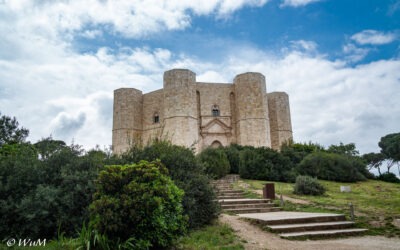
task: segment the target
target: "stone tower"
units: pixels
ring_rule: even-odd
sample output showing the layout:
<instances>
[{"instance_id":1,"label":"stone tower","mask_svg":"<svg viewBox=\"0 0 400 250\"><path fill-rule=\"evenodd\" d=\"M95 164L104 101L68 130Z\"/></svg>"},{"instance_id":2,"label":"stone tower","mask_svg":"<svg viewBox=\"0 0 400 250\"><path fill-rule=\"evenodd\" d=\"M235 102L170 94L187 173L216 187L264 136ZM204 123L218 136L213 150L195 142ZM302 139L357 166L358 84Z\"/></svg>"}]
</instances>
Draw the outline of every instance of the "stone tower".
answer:
<instances>
[{"instance_id":1,"label":"stone tower","mask_svg":"<svg viewBox=\"0 0 400 250\"><path fill-rule=\"evenodd\" d=\"M198 141L198 124L196 100L196 75L192 71L185 69L173 69L164 73L164 122L163 135L173 143L178 145L187 146L194 146Z\"/></svg>"},{"instance_id":2,"label":"stone tower","mask_svg":"<svg viewBox=\"0 0 400 250\"><path fill-rule=\"evenodd\" d=\"M268 110L268 104L266 96L266 90L265 77L259 73L245 73L236 76L234 79L236 98L236 117L237 143L241 145L249 145L257 147L264 146L271 146L269 121Z\"/></svg>"},{"instance_id":3,"label":"stone tower","mask_svg":"<svg viewBox=\"0 0 400 250\"><path fill-rule=\"evenodd\" d=\"M289 104L289 99L288 95L284 92L274 92L267 94L269 111L271 133L271 147L274 149L279 149L282 144L292 139L292 131L290 111Z\"/></svg>"},{"instance_id":4,"label":"stone tower","mask_svg":"<svg viewBox=\"0 0 400 250\"><path fill-rule=\"evenodd\" d=\"M114 91L114 101L113 124L112 142L113 146L113 151L118 153L126 150L133 144L141 141L142 133L142 124L143 96L141 91L133 88L122 88Z\"/></svg>"},{"instance_id":5,"label":"stone tower","mask_svg":"<svg viewBox=\"0 0 400 250\"><path fill-rule=\"evenodd\" d=\"M120 153L126 150L134 143L145 144L156 138L166 139L175 144L193 148L198 152L209 146L227 146L232 143L257 147L264 146L279 150L280 146L286 141L292 139L292 130L288 95L283 92L266 93L265 77L259 73L246 73L238 75L234 78L233 83L206 83L196 82L196 74L186 69L174 69L165 72L163 88L146 94L136 89L130 88L118 89L114 91L113 149L114 153Z\"/></svg>"}]
</instances>

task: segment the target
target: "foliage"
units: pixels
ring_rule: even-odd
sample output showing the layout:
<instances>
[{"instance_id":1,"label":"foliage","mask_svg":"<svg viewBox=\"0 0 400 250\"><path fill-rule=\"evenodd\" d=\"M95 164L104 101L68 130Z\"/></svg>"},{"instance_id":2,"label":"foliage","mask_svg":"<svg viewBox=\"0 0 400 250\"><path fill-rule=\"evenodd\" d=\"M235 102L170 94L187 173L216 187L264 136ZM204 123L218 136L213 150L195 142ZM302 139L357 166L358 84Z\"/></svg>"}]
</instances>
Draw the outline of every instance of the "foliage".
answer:
<instances>
[{"instance_id":1,"label":"foliage","mask_svg":"<svg viewBox=\"0 0 400 250\"><path fill-rule=\"evenodd\" d=\"M392 133L394 134L389 134L381 138L379 143L378 144L381 149L381 153L385 156L385 159L389 161L388 165L387 166L387 172L389 172L391 167L396 163L400 162L400 133Z\"/></svg>"},{"instance_id":2,"label":"foliage","mask_svg":"<svg viewBox=\"0 0 400 250\"><path fill-rule=\"evenodd\" d=\"M316 152L325 151L325 150L321 145L314 143L311 142L307 143L294 143L290 141L281 146L281 153L285 156L290 158L291 162L295 165L299 164L306 156L314 152Z\"/></svg>"},{"instance_id":3,"label":"foliage","mask_svg":"<svg viewBox=\"0 0 400 250\"><path fill-rule=\"evenodd\" d=\"M169 246L180 234L184 233L186 225L186 219L183 215L183 210L181 202L184 192L178 188L168 176L168 170L158 161L153 162L141 161L138 164L120 166L122 165L107 166L105 170L101 171L97 180L96 191L93 202L90 206L94 227L102 234L106 235L110 240L130 240L136 249L146 249L149 247L157 248Z\"/></svg>"},{"instance_id":4,"label":"foliage","mask_svg":"<svg viewBox=\"0 0 400 250\"><path fill-rule=\"evenodd\" d=\"M195 228L207 224L218 215L218 205L215 201L215 194L210 184L208 178L203 172L202 166L197 162L194 154L191 150L181 146L173 145L169 142L165 141L155 141L143 148L137 147L133 147L126 153L115 159L120 164L130 164L138 161L141 159L151 161L158 159L166 166L172 179L179 188L184 190L185 194L182 201L184 209L184 213L189 216L189 228Z\"/></svg>"},{"instance_id":5,"label":"foliage","mask_svg":"<svg viewBox=\"0 0 400 250\"><path fill-rule=\"evenodd\" d=\"M198 155L199 162L200 161L204 167L205 172L210 178L217 179L221 178L230 172L230 167L229 162L224 150L221 148L215 148L209 147L205 149Z\"/></svg>"},{"instance_id":6,"label":"foliage","mask_svg":"<svg viewBox=\"0 0 400 250\"><path fill-rule=\"evenodd\" d=\"M0 147L5 144L11 144L24 142L30 131L24 128L23 127L19 128L19 124L15 117L12 118L8 116L4 115L1 116L1 111L0 114Z\"/></svg>"},{"instance_id":7,"label":"foliage","mask_svg":"<svg viewBox=\"0 0 400 250\"><path fill-rule=\"evenodd\" d=\"M386 172L382 174L380 174L377 178L377 179L382 181L394 183L400 183L400 179L394 174L390 172Z\"/></svg>"},{"instance_id":8,"label":"foliage","mask_svg":"<svg viewBox=\"0 0 400 250\"><path fill-rule=\"evenodd\" d=\"M354 143L344 144L341 141L339 145L331 145L327 150L327 152L333 153L346 155L351 156L355 156L359 155L359 151L356 150L356 147Z\"/></svg>"},{"instance_id":9,"label":"foliage","mask_svg":"<svg viewBox=\"0 0 400 250\"><path fill-rule=\"evenodd\" d=\"M304 158L298 166L298 172L302 175L308 175L314 177L320 178L320 179L337 181L350 182L364 180L367 178L362 174L366 172L365 165L360 159L343 155L336 154L332 153L321 152L317 152L311 154Z\"/></svg>"},{"instance_id":10,"label":"foliage","mask_svg":"<svg viewBox=\"0 0 400 250\"><path fill-rule=\"evenodd\" d=\"M212 250L219 250L223 249L230 250L240 250L244 249L238 238L235 234L232 228L225 224L215 223L215 224L201 228L180 239L176 245L176 249L189 250L205 249Z\"/></svg>"},{"instance_id":11,"label":"foliage","mask_svg":"<svg viewBox=\"0 0 400 250\"><path fill-rule=\"evenodd\" d=\"M269 148L261 147L259 148L247 147L240 152L240 160L239 173L242 178L275 181L286 181L293 182L295 177L295 173L293 171L293 165L289 158L284 156L278 152Z\"/></svg>"},{"instance_id":12,"label":"foliage","mask_svg":"<svg viewBox=\"0 0 400 250\"><path fill-rule=\"evenodd\" d=\"M1 214L0 223L5 226L0 228L0 237L15 236L45 237L50 238L56 235L57 227L61 225L63 231L70 235L74 234L76 229L81 227L82 223L89 218L88 209L95 188L94 181L100 168L105 155L100 151L90 151L84 155L79 146L74 145L68 146L58 141L54 142L48 138L34 145L28 143L10 144L4 144L0 149L0 206ZM51 153L43 147L38 150L35 146L44 144L58 145L57 150L51 149Z\"/></svg>"},{"instance_id":13,"label":"foliage","mask_svg":"<svg viewBox=\"0 0 400 250\"><path fill-rule=\"evenodd\" d=\"M326 190L325 190L324 186L319 183L318 180L309 176L297 176L296 181L294 187L294 193L300 195L320 195L324 194Z\"/></svg>"},{"instance_id":14,"label":"foliage","mask_svg":"<svg viewBox=\"0 0 400 250\"><path fill-rule=\"evenodd\" d=\"M230 173L233 174L239 174L239 167L240 159L239 155L241 148L239 145L235 144L231 144L230 146L226 147L223 148L229 162L230 168Z\"/></svg>"},{"instance_id":15,"label":"foliage","mask_svg":"<svg viewBox=\"0 0 400 250\"><path fill-rule=\"evenodd\" d=\"M376 168L378 171L379 175L381 175L381 172L380 167L382 163L385 159L385 156L381 153L375 153L371 152L373 153L368 153L363 155L362 157L367 164L367 167L368 165L369 169Z\"/></svg>"}]
</instances>

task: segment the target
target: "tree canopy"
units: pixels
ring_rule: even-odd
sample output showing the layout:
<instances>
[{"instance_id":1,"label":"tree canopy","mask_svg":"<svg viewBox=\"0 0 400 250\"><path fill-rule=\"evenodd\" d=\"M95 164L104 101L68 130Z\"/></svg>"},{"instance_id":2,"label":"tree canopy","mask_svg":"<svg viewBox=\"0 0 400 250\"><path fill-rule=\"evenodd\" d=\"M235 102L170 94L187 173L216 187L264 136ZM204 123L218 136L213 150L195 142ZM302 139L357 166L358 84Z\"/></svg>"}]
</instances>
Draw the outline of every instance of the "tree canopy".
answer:
<instances>
[{"instance_id":1,"label":"tree canopy","mask_svg":"<svg viewBox=\"0 0 400 250\"><path fill-rule=\"evenodd\" d=\"M4 115L1 116L1 111L0 113L0 147L4 144L11 144L15 143L24 142L29 133L29 130L24 128L23 127L19 128L19 124L15 117L12 118L8 116Z\"/></svg>"}]
</instances>

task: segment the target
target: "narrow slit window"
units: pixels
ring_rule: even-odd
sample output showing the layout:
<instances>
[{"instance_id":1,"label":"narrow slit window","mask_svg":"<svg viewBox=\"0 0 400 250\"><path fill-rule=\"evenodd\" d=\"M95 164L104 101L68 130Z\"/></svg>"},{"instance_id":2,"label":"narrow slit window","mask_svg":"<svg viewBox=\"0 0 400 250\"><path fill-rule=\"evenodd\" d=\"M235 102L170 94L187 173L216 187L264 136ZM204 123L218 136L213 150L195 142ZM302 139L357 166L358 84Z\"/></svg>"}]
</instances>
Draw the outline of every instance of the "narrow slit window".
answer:
<instances>
[{"instance_id":1,"label":"narrow slit window","mask_svg":"<svg viewBox=\"0 0 400 250\"><path fill-rule=\"evenodd\" d=\"M212 110L212 115L215 116L220 116L220 111L218 106L217 105L213 105Z\"/></svg>"},{"instance_id":2,"label":"narrow slit window","mask_svg":"<svg viewBox=\"0 0 400 250\"><path fill-rule=\"evenodd\" d=\"M159 117L158 113L155 113L153 118L153 122L155 123L159 123Z\"/></svg>"}]
</instances>

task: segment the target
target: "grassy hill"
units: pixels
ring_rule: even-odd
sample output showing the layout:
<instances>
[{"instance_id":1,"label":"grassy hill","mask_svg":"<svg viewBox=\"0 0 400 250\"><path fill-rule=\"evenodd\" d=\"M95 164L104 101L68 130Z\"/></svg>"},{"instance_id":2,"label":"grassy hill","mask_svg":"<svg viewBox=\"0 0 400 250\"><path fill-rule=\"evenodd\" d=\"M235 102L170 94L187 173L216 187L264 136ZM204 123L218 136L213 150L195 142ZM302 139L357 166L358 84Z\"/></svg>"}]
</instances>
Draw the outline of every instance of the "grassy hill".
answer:
<instances>
[{"instance_id":1,"label":"grassy hill","mask_svg":"<svg viewBox=\"0 0 400 250\"><path fill-rule=\"evenodd\" d=\"M320 184L321 182L327 190L326 194L319 196L313 196L297 195L293 194L293 183L287 183L275 182L275 192L294 199L304 200L309 202L309 204L297 204L286 200L284 210L311 211L320 211L339 212L349 216L349 203L353 203L356 216L356 223L362 226L369 228L369 234L376 234L390 236L400 236L400 229L394 227L392 223L394 219L400 219L400 184L390 183L374 180L352 183L344 183L320 180ZM245 188L241 184L241 188L259 194L266 181L248 180L242 180L247 184ZM348 193L340 192L340 186L350 186L352 191Z\"/></svg>"}]
</instances>

